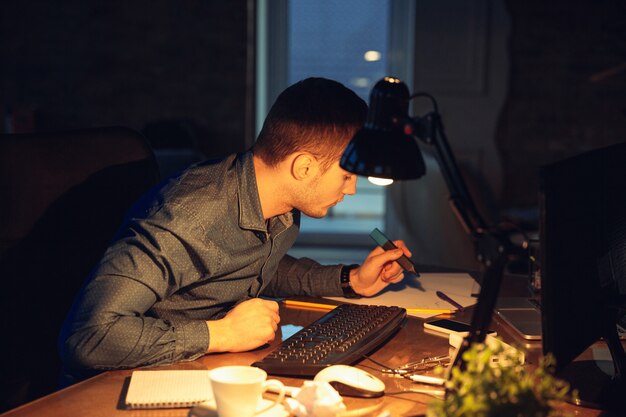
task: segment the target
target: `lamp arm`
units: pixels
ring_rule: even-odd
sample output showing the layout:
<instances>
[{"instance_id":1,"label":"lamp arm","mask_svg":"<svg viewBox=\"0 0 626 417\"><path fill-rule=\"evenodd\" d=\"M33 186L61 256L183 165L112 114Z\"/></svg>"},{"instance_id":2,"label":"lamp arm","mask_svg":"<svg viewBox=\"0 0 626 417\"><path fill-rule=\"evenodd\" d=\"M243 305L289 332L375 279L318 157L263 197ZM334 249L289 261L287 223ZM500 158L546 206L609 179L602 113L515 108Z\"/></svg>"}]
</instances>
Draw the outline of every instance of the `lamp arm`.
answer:
<instances>
[{"instance_id":1,"label":"lamp arm","mask_svg":"<svg viewBox=\"0 0 626 417\"><path fill-rule=\"evenodd\" d=\"M450 146L444 130L440 115L435 111L421 118L417 117L410 119L409 123L413 136L435 148L437 161L441 169L442 175L449 191L449 200L451 208L463 228L474 240L477 259L488 267L504 249L508 245L499 233L493 233L478 210L464 180Z\"/></svg>"},{"instance_id":2,"label":"lamp arm","mask_svg":"<svg viewBox=\"0 0 626 417\"><path fill-rule=\"evenodd\" d=\"M436 103L433 97L426 93L416 93L412 97L427 96L433 103L434 111L423 117L408 118L408 122L404 125L404 131L426 143L435 147L436 153L436 158L449 191L449 198L452 209L461 224L472 238L474 243L477 258L485 267L481 282L481 288L471 321L468 334L464 339L453 361L452 367L456 367L463 371L467 364L462 355L475 343L483 343L486 336L499 293L504 271L510 260L518 257L520 252L511 241L506 231L500 228L489 227L479 212L469 192L446 136Z\"/></svg>"},{"instance_id":3,"label":"lamp arm","mask_svg":"<svg viewBox=\"0 0 626 417\"><path fill-rule=\"evenodd\" d=\"M447 184L450 192L450 198L455 210L460 211L463 217L468 224L469 230L473 233L480 233L489 227L477 209L461 173L446 136L441 118L438 113L431 113L433 132L432 138L437 154L443 177Z\"/></svg>"},{"instance_id":4,"label":"lamp arm","mask_svg":"<svg viewBox=\"0 0 626 417\"><path fill-rule=\"evenodd\" d=\"M481 289L470 325L470 329L463 341L454 359L452 366L465 370L466 364L462 354L474 343L480 343L484 341L498 296L505 268L512 257L519 254L502 232L489 227L479 212L469 192L461 173L444 131L440 115L435 110L424 117L411 119L411 128L413 135L427 144L435 147L437 160L450 194L450 203L453 211L460 222L473 239L477 258L486 268L482 275Z\"/></svg>"}]
</instances>

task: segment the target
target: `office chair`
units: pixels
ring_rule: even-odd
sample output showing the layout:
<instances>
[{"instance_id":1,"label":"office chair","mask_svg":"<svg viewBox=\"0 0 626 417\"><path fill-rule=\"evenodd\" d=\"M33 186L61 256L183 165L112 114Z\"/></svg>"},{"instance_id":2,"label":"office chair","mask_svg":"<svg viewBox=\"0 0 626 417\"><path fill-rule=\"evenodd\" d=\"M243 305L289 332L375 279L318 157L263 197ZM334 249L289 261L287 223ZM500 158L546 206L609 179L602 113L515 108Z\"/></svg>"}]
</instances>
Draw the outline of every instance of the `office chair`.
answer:
<instances>
[{"instance_id":1,"label":"office chair","mask_svg":"<svg viewBox=\"0 0 626 417\"><path fill-rule=\"evenodd\" d=\"M136 199L159 180L157 162L148 143L139 133L127 128L109 127L52 133L12 134L0 135L0 307L2 343L2 363L0 371L0 412L54 391L57 386L61 363L57 352L56 341L62 322L83 282L102 255L123 219L125 213Z\"/></svg>"}]
</instances>

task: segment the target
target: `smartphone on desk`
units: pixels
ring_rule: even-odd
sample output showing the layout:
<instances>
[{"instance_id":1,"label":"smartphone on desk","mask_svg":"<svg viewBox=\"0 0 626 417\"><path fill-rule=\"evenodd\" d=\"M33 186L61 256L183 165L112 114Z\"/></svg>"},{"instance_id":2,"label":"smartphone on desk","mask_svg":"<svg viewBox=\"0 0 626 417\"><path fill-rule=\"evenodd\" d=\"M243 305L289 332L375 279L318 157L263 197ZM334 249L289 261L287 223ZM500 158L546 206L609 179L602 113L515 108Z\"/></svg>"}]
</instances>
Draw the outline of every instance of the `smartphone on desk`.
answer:
<instances>
[{"instance_id":1,"label":"smartphone on desk","mask_svg":"<svg viewBox=\"0 0 626 417\"><path fill-rule=\"evenodd\" d=\"M446 334L452 334L450 333L460 334L464 334L470 331L470 324L448 319L437 319L430 321L426 321L423 326L427 329ZM491 329L487 331L487 334L496 335L495 331Z\"/></svg>"}]
</instances>

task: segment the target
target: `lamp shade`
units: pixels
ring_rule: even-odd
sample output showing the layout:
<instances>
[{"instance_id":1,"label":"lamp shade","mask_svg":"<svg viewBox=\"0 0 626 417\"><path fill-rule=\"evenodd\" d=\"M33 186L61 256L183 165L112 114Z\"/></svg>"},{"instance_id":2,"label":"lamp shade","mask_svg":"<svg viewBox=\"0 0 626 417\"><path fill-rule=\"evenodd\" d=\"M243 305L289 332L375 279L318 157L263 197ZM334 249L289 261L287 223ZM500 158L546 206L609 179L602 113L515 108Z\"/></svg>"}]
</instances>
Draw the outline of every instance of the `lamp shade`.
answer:
<instances>
[{"instance_id":1,"label":"lamp shade","mask_svg":"<svg viewBox=\"0 0 626 417\"><path fill-rule=\"evenodd\" d=\"M374 86L370 95L370 105L365 124L354 136L341 157L340 166L347 171L359 175L393 179L398 180L415 179L424 175L426 171L424 161L416 141L404 128L411 122L408 115L409 93L407 86L397 78L385 77Z\"/></svg>"}]
</instances>

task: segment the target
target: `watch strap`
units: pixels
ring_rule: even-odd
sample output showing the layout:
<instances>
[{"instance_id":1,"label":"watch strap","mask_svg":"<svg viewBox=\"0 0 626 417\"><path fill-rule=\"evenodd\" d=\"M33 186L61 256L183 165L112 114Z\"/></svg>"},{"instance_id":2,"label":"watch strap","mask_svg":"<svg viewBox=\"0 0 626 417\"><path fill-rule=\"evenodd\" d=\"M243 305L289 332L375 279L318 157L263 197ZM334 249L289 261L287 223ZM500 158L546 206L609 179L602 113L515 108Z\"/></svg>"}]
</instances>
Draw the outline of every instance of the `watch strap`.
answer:
<instances>
[{"instance_id":1,"label":"watch strap","mask_svg":"<svg viewBox=\"0 0 626 417\"><path fill-rule=\"evenodd\" d=\"M360 266L357 264L350 265L344 265L341 270L340 276L340 280L341 286L343 293L344 298L353 298L351 299L361 298L361 295L357 294L352 287L350 281L350 271Z\"/></svg>"}]
</instances>

